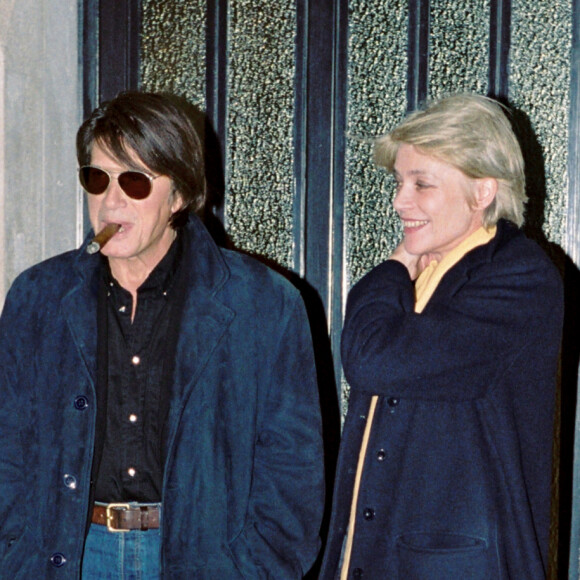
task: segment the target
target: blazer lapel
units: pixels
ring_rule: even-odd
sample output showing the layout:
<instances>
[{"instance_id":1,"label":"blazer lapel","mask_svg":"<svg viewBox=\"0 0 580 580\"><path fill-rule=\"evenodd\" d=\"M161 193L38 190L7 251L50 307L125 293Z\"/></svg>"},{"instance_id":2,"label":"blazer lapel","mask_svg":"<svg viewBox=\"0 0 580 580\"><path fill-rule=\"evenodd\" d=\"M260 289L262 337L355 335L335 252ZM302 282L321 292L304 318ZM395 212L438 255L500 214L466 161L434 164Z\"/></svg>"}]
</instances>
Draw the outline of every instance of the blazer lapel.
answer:
<instances>
[{"instance_id":1,"label":"blazer lapel","mask_svg":"<svg viewBox=\"0 0 580 580\"><path fill-rule=\"evenodd\" d=\"M521 235L516 227L509 224L504 220L499 220L495 237L486 244L475 248L469 252L454 266L445 274L433 294L426 306L425 310L442 300L446 301L456 293L469 279L471 271L476 267L491 260L497 248L505 243L505 239L510 239L515 235Z\"/></svg>"}]
</instances>

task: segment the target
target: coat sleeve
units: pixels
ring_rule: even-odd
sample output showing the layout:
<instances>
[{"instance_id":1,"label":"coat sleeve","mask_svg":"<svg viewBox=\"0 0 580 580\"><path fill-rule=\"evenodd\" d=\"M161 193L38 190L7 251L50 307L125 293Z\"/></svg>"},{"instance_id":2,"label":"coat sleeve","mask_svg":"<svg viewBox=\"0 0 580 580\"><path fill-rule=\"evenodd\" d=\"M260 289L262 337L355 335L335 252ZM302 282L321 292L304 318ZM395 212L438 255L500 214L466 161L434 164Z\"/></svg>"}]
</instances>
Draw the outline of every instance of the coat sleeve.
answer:
<instances>
[{"instance_id":1,"label":"coat sleeve","mask_svg":"<svg viewBox=\"0 0 580 580\"><path fill-rule=\"evenodd\" d=\"M30 555L30 539L31 531L27 527L29 504L26 499L30 491L27 487L27 477L29 470L24 469L28 450L24 444L26 427L29 422L27 418L26 396L25 386L19 382L16 357L13 351L15 335L20 327L18 316L18 307L13 299L15 293L11 292L8 296L0 320L0 568L4 573L13 574L18 570L25 576L24 568L35 556Z\"/></svg>"},{"instance_id":2,"label":"coat sleeve","mask_svg":"<svg viewBox=\"0 0 580 580\"><path fill-rule=\"evenodd\" d=\"M320 547L319 533L324 501L323 457L319 400L310 331L302 300L297 296L285 325L272 345L274 356L267 359L275 361L268 372L267 390L262 392L258 437L256 444L252 486L245 529L230 547L245 578L275 578L281 580L302 578L314 562Z\"/></svg>"},{"instance_id":3,"label":"coat sleeve","mask_svg":"<svg viewBox=\"0 0 580 580\"><path fill-rule=\"evenodd\" d=\"M507 252L468 271L464 280L453 289L437 290L422 313L415 313L413 285L404 266L397 261L386 261L357 283L349 295L342 341L342 359L346 377L352 388L374 394L431 400L459 401L476 399L484 395L495 376L500 376L530 341L559 341L558 329L561 322L562 304L561 280L556 270L539 250L531 251L529 246L520 243L518 252Z\"/></svg>"}]
</instances>

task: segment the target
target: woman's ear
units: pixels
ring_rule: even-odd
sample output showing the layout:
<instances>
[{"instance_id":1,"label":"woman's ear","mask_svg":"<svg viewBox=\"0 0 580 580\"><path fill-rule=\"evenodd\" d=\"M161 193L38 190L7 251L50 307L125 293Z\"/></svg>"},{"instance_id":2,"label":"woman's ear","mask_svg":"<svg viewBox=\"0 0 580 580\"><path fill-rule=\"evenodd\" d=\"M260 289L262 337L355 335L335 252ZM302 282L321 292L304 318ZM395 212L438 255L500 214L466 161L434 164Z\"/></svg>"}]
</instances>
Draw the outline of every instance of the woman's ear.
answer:
<instances>
[{"instance_id":1,"label":"woman's ear","mask_svg":"<svg viewBox=\"0 0 580 580\"><path fill-rule=\"evenodd\" d=\"M475 179L475 207L479 210L485 210L494 200L498 190L498 183L497 179L490 177L486 178Z\"/></svg>"}]
</instances>

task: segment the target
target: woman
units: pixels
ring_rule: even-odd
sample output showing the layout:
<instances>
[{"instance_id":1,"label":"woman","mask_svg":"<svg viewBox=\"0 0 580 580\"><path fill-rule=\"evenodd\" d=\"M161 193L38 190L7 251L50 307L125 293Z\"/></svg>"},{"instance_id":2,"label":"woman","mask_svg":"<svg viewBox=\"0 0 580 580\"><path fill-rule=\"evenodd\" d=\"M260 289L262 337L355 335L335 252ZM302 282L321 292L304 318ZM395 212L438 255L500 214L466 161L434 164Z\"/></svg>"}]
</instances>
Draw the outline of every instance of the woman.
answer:
<instances>
[{"instance_id":1,"label":"woman","mask_svg":"<svg viewBox=\"0 0 580 580\"><path fill-rule=\"evenodd\" d=\"M525 200L524 165L519 145L499 104L476 95L459 95L443 99L407 118L396 130L376 142L375 159L394 174L398 186L393 205L403 223L404 239L391 256L356 284L349 295L342 341L342 361L351 392L341 447L330 532L321 579L346 578L420 580L532 580L546 577L550 505L551 455L555 382L563 314L563 292L559 274L539 247L520 232Z\"/></svg>"}]
</instances>

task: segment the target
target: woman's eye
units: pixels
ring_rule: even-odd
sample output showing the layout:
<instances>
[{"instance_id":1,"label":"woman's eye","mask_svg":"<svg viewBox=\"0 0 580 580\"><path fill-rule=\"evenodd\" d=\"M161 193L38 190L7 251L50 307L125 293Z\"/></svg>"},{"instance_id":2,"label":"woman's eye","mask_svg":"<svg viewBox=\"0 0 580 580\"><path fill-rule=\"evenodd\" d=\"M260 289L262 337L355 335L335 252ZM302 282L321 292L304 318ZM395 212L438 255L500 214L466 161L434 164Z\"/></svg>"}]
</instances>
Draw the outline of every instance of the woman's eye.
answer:
<instances>
[{"instance_id":1,"label":"woman's eye","mask_svg":"<svg viewBox=\"0 0 580 580\"><path fill-rule=\"evenodd\" d=\"M416 188L419 189L425 189L431 187L430 184L421 182L417 182L416 184Z\"/></svg>"}]
</instances>

